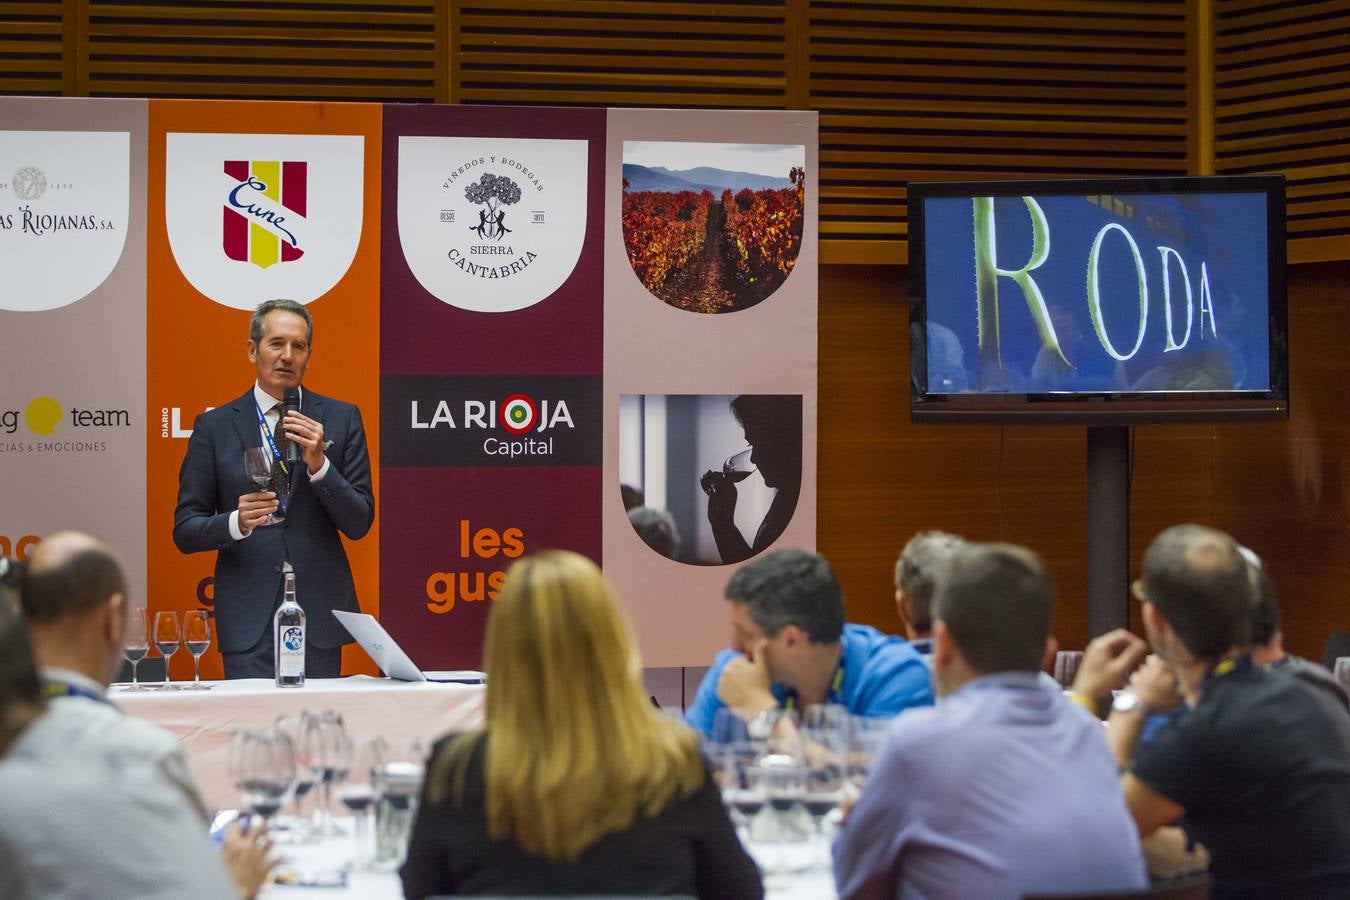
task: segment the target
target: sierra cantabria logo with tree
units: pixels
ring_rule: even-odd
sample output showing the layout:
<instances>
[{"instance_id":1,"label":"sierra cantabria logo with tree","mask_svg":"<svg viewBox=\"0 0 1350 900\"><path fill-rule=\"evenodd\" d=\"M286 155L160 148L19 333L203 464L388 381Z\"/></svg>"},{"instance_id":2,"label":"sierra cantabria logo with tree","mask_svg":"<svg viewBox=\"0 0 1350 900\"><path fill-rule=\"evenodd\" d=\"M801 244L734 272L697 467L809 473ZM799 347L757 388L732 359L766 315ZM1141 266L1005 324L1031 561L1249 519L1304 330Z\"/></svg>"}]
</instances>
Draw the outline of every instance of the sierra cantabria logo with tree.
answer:
<instances>
[{"instance_id":1,"label":"sierra cantabria logo with tree","mask_svg":"<svg viewBox=\"0 0 1350 900\"><path fill-rule=\"evenodd\" d=\"M401 243L411 273L428 292L446 304L475 312L509 312L532 306L557 291L577 265L586 233L588 141L576 140L403 136L399 137L397 218Z\"/></svg>"}]
</instances>

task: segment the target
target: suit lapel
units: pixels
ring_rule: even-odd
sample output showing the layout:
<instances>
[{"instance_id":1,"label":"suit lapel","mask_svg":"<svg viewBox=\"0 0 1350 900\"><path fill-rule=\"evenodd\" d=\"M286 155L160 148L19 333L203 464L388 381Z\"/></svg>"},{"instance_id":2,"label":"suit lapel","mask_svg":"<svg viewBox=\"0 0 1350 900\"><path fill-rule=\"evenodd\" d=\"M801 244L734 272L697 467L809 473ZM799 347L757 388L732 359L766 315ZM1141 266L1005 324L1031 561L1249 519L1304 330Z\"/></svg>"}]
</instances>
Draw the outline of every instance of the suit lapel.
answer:
<instances>
[{"instance_id":1,"label":"suit lapel","mask_svg":"<svg viewBox=\"0 0 1350 900\"><path fill-rule=\"evenodd\" d=\"M243 448L262 446L261 434L257 421L257 411L252 389L230 405L233 413L232 419Z\"/></svg>"}]
</instances>

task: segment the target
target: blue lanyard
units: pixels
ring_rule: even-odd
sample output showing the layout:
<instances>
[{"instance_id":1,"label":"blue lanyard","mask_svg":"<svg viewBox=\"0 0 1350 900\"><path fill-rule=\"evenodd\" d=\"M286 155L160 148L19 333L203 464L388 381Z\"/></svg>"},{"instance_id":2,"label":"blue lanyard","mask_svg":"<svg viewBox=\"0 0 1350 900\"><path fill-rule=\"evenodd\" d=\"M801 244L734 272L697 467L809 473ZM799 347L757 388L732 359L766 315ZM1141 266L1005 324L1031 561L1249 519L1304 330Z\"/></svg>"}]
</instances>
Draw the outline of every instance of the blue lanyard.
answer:
<instances>
[{"instance_id":1,"label":"blue lanyard","mask_svg":"<svg viewBox=\"0 0 1350 900\"><path fill-rule=\"evenodd\" d=\"M92 690L79 685L57 680L44 680L43 688L47 697L54 698L66 696L83 698L104 704L111 707L116 708L114 704L103 695Z\"/></svg>"},{"instance_id":2,"label":"blue lanyard","mask_svg":"<svg viewBox=\"0 0 1350 900\"><path fill-rule=\"evenodd\" d=\"M264 415L259 405L255 395L255 408L262 431L268 445L276 462L281 468L284 475L289 476L289 472L283 457L278 448L275 442L270 429L266 422Z\"/></svg>"}]
</instances>

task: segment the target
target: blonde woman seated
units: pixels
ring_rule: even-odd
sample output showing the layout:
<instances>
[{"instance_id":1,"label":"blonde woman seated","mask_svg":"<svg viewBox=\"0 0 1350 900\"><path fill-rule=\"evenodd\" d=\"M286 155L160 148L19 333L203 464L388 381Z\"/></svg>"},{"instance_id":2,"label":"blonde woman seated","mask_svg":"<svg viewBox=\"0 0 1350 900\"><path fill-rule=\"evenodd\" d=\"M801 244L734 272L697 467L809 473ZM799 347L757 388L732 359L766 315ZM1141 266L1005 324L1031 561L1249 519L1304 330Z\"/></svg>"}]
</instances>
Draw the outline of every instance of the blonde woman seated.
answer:
<instances>
[{"instance_id":1,"label":"blonde woman seated","mask_svg":"<svg viewBox=\"0 0 1350 900\"><path fill-rule=\"evenodd\" d=\"M598 568L585 557L551 550L514 563L489 617L485 649L487 682L485 730L443 738L434 748L402 878L406 898L443 894L603 894L754 898L763 896L758 871L738 841L699 752L694 732L654 710L642 688L640 662L627 624Z\"/></svg>"}]
</instances>

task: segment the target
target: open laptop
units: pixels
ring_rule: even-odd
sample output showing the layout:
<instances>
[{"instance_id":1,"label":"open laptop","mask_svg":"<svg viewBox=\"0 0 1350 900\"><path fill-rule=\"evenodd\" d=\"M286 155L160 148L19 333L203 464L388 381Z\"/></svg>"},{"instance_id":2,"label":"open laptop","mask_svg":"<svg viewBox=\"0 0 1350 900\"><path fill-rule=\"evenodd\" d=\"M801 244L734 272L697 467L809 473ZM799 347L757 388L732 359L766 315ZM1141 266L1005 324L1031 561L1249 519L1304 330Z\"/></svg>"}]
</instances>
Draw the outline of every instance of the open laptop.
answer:
<instances>
[{"instance_id":1,"label":"open laptop","mask_svg":"<svg viewBox=\"0 0 1350 900\"><path fill-rule=\"evenodd\" d=\"M487 678L483 672L471 670L427 671L419 669L376 619L368 614L339 611L333 613L384 673L391 678L407 681L453 682L475 684L484 682Z\"/></svg>"}]
</instances>

